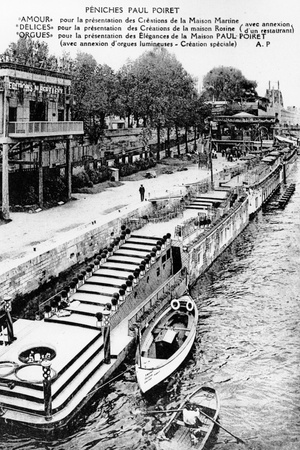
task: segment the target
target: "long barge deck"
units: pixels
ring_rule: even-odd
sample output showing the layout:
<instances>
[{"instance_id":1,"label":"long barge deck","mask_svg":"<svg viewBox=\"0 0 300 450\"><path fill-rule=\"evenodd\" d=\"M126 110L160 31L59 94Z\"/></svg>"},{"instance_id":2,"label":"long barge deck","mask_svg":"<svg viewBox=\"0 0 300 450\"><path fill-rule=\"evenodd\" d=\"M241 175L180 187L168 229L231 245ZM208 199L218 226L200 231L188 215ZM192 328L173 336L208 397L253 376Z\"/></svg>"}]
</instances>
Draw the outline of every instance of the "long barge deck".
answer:
<instances>
[{"instance_id":1,"label":"long barge deck","mask_svg":"<svg viewBox=\"0 0 300 450\"><path fill-rule=\"evenodd\" d=\"M249 185L245 187L240 180L231 180L227 185L206 193L197 193L198 185L189 186L191 194L185 212L169 221L158 220L141 227L131 218L136 227L134 232L126 231L104 254L102 248L93 263L64 291L57 294L43 305L43 319L35 321L20 319L9 325L9 298L5 302L7 327L1 327L0 348L0 415L5 421L19 422L39 428L50 429L68 423L90 396L105 383L125 358L135 340L132 328L136 320L142 320L146 310L153 307L154 301L167 301L170 294L179 293L186 288L187 274L194 280L225 250L248 224L250 214L268 200L281 181L281 166L279 164L261 173L261 180L255 180L254 195ZM174 228L173 236L166 231Z\"/></svg>"}]
</instances>

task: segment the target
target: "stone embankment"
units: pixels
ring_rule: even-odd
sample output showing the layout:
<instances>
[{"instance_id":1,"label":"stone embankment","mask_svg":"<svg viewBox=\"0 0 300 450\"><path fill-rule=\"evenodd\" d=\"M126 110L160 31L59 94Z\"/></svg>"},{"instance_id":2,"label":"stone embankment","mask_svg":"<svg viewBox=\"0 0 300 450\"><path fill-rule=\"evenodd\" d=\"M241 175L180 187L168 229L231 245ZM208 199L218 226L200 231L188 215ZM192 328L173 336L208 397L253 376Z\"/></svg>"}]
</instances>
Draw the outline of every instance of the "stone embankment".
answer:
<instances>
[{"instance_id":1,"label":"stone embankment","mask_svg":"<svg viewBox=\"0 0 300 450\"><path fill-rule=\"evenodd\" d=\"M140 202L138 191L141 181L129 181L120 186L95 195L76 194L76 200L56 208L35 214L13 213L11 222L1 227L0 246L1 250L0 261L0 297L6 294L13 297L35 291L43 284L56 277L74 265L83 263L96 254L99 248L107 245L113 236L117 235L122 223L131 217L142 216L151 213L153 207L151 202ZM195 163L186 171L162 175L155 179L144 180L146 199L155 195L165 195L168 203L168 198L173 190L184 190L184 185L189 183L211 178L207 170L199 169ZM228 162L221 157L214 162L214 174L237 164Z\"/></svg>"}]
</instances>

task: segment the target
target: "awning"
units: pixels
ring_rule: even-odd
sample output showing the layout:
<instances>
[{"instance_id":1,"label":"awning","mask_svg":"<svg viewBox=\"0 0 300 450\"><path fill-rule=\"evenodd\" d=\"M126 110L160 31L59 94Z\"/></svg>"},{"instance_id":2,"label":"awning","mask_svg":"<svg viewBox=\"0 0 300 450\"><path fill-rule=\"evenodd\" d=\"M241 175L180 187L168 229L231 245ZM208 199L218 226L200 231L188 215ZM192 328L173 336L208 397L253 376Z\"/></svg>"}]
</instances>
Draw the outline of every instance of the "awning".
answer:
<instances>
[{"instance_id":1,"label":"awning","mask_svg":"<svg viewBox=\"0 0 300 450\"><path fill-rule=\"evenodd\" d=\"M250 154L248 155L242 156L238 159L243 160L251 160L257 157L255 156L257 155Z\"/></svg>"},{"instance_id":2,"label":"awning","mask_svg":"<svg viewBox=\"0 0 300 450\"><path fill-rule=\"evenodd\" d=\"M262 162L272 163L278 158L274 156L266 156L268 157L264 157L262 160Z\"/></svg>"},{"instance_id":3,"label":"awning","mask_svg":"<svg viewBox=\"0 0 300 450\"><path fill-rule=\"evenodd\" d=\"M275 136L275 140L276 139L280 142L288 143L292 144L296 144L295 140L289 139L285 137L279 136Z\"/></svg>"}]
</instances>

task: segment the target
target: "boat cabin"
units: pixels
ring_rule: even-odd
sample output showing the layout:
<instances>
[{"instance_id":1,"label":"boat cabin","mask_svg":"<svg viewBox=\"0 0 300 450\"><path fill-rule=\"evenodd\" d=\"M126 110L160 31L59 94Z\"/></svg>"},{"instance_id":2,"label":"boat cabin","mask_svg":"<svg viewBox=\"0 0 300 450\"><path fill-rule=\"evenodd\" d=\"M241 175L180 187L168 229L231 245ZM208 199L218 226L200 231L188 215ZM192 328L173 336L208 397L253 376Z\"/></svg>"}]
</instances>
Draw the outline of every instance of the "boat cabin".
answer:
<instances>
[{"instance_id":1,"label":"boat cabin","mask_svg":"<svg viewBox=\"0 0 300 450\"><path fill-rule=\"evenodd\" d=\"M157 327L153 332L154 336L155 358L160 359L167 359L171 357L182 345L186 338L186 334L188 323L188 317L179 313L175 313L169 320L168 323L161 327Z\"/></svg>"}]
</instances>

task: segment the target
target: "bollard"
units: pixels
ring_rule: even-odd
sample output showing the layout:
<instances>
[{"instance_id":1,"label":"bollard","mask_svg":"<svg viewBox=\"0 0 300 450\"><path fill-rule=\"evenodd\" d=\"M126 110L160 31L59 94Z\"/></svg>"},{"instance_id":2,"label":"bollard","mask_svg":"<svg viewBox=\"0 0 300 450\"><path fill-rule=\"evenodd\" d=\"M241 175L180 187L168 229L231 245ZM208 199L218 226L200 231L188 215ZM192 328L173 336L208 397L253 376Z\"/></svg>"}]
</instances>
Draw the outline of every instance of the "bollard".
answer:
<instances>
[{"instance_id":1,"label":"bollard","mask_svg":"<svg viewBox=\"0 0 300 450\"><path fill-rule=\"evenodd\" d=\"M134 277L131 273L127 278L130 282L131 280L132 286L135 284L134 281Z\"/></svg>"},{"instance_id":2,"label":"bollard","mask_svg":"<svg viewBox=\"0 0 300 450\"><path fill-rule=\"evenodd\" d=\"M86 279L89 279L92 275L92 269L91 267L87 267L86 270L87 274L86 272Z\"/></svg>"},{"instance_id":3,"label":"bollard","mask_svg":"<svg viewBox=\"0 0 300 450\"><path fill-rule=\"evenodd\" d=\"M140 274L140 269L138 268L137 267L134 271L133 275L134 277L134 284L137 284L138 282L138 281Z\"/></svg>"},{"instance_id":4,"label":"bollard","mask_svg":"<svg viewBox=\"0 0 300 450\"><path fill-rule=\"evenodd\" d=\"M51 315L53 315L57 314L58 310L58 303L56 299L54 298L53 298L50 303L51 309Z\"/></svg>"},{"instance_id":5,"label":"bollard","mask_svg":"<svg viewBox=\"0 0 300 450\"><path fill-rule=\"evenodd\" d=\"M141 263L139 266L140 272L139 277L142 278L145 274L145 264Z\"/></svg>"},{"instance_id":6,"label":"bollard","mask_svg":"<svg viewBox=\"0 0 300 450\"><path fill-rule=\"evenodd\" d=\"M118 303L118 299L116 297L112 297L111 302L112 307L112 311L116 311L117 309Z\"/></svg>"},{"instance_id":7,"label":"bollard","mask_svg":"<svg viewBox=\"0 0 300 450\"><path fill-rule=\"evenodd\" d=\"M77 279L78 277L78 281L77 286L78 288L84 284L84 276L82 274L78 274Z\"/></svg>"},{"instance_id":8,"label":"bollard","mask_svg":"<svg viewBox=\"0 0 300 450\"><path fill-rule=\"evenodd\" d=\"M50 305L45 305L44 310L44 319L48 319L52 316L51 309Z\"/></svg>"},{"instance_id":9,"label":"bollard","mask_svg":"<svg viewBox=\"0 0 300 450\"><path fill-rule=\"evenodd\" d=\"M102 324L103 314L100 312L99 312L95 314L96 318L96 327L100 329L102 328Z\"/></svg>"},{"instance_id":10,"label":"bollard","mask_svg":"<svg viewBox=\"0 0 300 450\"><path fill-rule=\"evenodd\" d=\"M119 292L119 300L120 302L124 302L125 300L125 291L124 289L120 289Z\"/></svg>"},{"instance_id":11,"label":"bollard","mask_svg":"<svg viewBox=\"0 0 300 450\"><path fill-rule=\"evenodd\" d=\"M76 284L73 282L71 282L69 286L69 294L72 295L76 293Z\"/></svg>"},{"instance_id":12,"label":"bollard","mask_svg":"<svg viewBox=\"0 0 300 450\"><path fill-rule=\"evenodd\" d=\"M43 375L43 379L44 399L44 403L45 419L48 421L52 419L52 404L51 383L51 362L48 360L43 360L41 364L42 365Z\"/></svg>"},{"instance_id":13,"label":"bollard","mask_svg":"<svg viewBox=\"0 0 300 450\"><path fill-rule=\"evenodd\" d=\"M112 305L114 303L116 304L116 310L119 302L120 296L121 295L117 292L115 292L112 297L112 300L115 300L114 301L114 302L112 301Z\"/></svg>"},{"instance_id":14,"label":"bollard","mask_svg":"<svg viewBox=\"0 0 300 450\"><path fill-rule=\"evenodd\" d=\"M151 255L151 264L155 263L156 259L156 252L152 251L150 255Z\"/></svg>"},{"instance_id":15,"label":"bollard","mask_svg":"<svg viewBox=\"0 0 300 450\"><path fill-rule=\"evenodd\" d=\"M119 248L120 242L120 238L118 237L116 238L115 238L114 242L115 246L115 250L118 250Z\"/></svg>"},{"instance_id":16,"label":"bollard","mask_svg":"<svg viewBox=\"0 0 300 450\"><path fill-rule=\"evenodd\" d=\"M147 254L145 258L146 266L147 270L149 270L151 263L151 255L149 254Z\"/></svg>"},{"instance_id":17,"label":"bollard","mask_svg":"<svg viewBox=\"0 0 300 450\"><path fill-rule=\"evenodd\" d=\"M63 302L69 306L70 302L69 303L69 298L68 293L66 289L65 289L61 291L61 295L62 301Z\"/></svg>"},{"instance_id":18,"label":"bollard","mask_svg":"<svg viewBox=\"0 0 300 450\"><path fill-rule=\"evenodd\" d=\"M57 306L57 310L60 309L61 300L61 296L62 295L58 294L54 296L54 300L55 300Z\"/></svg>"},{"instance_id":19,"label":"bollard","mask_svg":"<svg viewBox=\"0 0 300 450\"><path fill-rule=\"evenodd\" d=\"M127 283L123 284L120 286L120 289L123 289L125 293L125 298L129 293L129 285L128 287Z\"/></svg>"},{"instance_id":20,"label":"bollard","mask_svg":"<svg viewBox=\"0 0 300 450\"><path fill-rule=\"evenodd\" d=\"M150 262L151 256L149 255L147 255L144 260L145 266L145 270L148 271L150 267Z\"/></svg>"}]
</instances>

